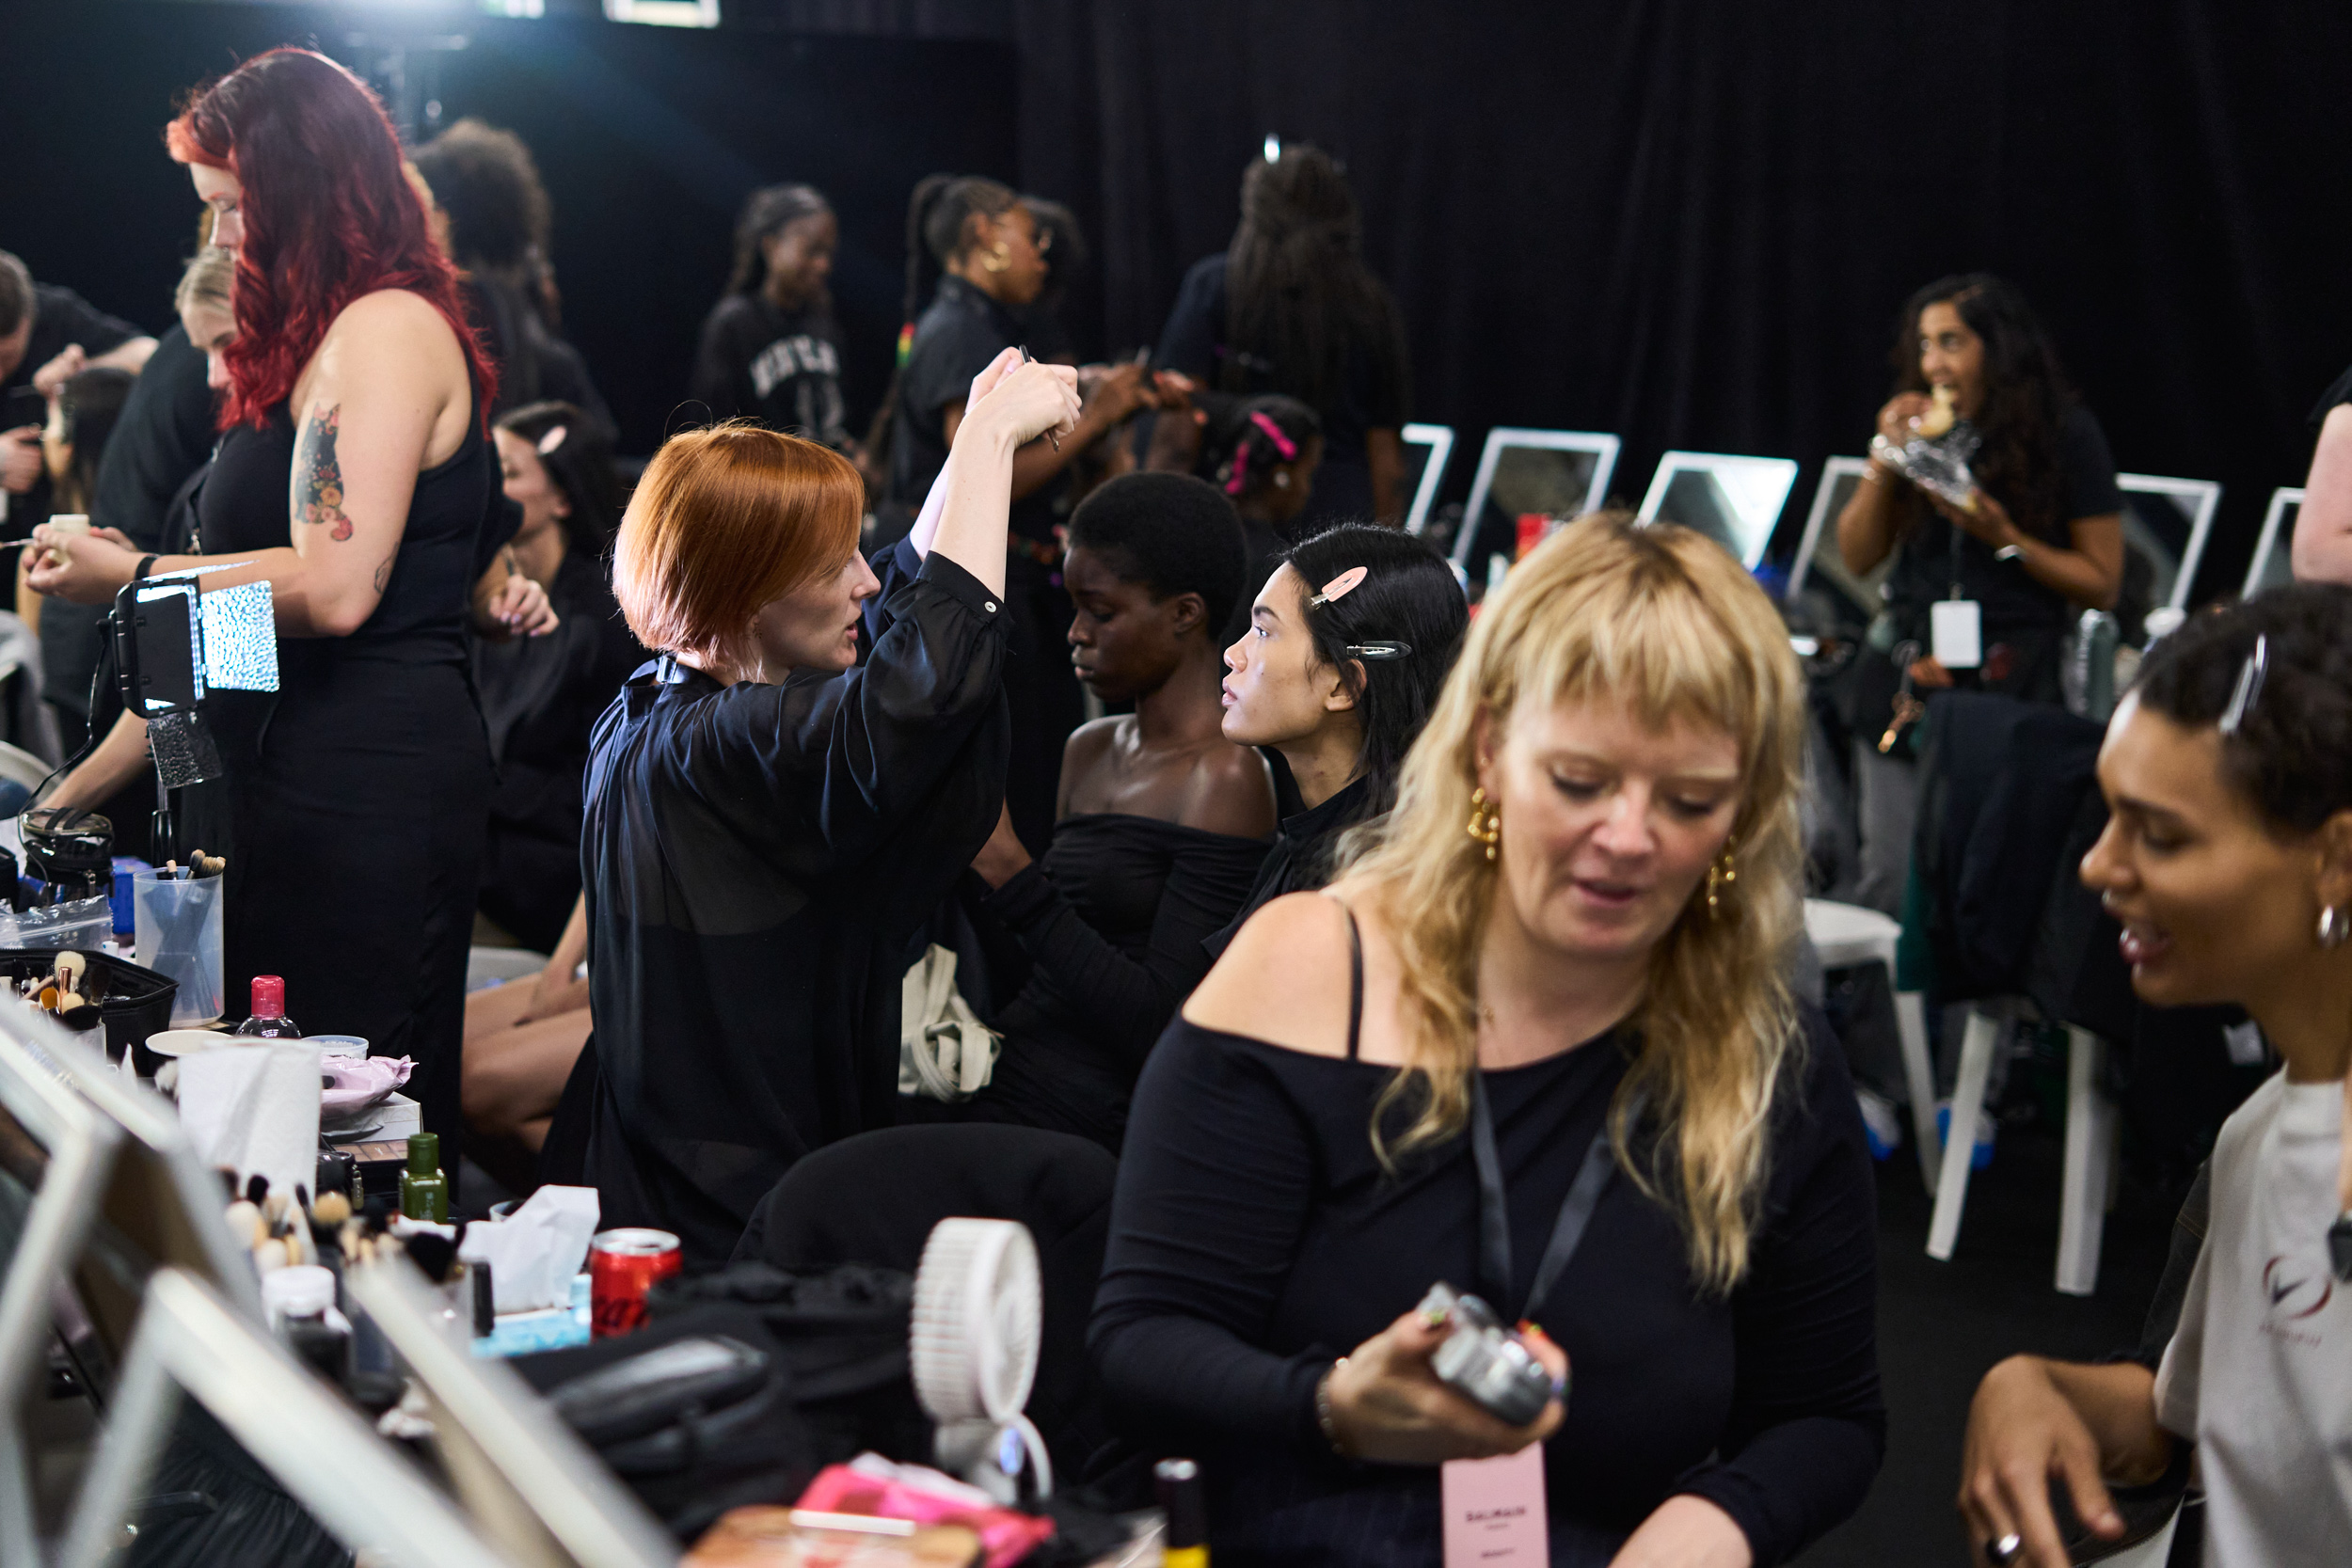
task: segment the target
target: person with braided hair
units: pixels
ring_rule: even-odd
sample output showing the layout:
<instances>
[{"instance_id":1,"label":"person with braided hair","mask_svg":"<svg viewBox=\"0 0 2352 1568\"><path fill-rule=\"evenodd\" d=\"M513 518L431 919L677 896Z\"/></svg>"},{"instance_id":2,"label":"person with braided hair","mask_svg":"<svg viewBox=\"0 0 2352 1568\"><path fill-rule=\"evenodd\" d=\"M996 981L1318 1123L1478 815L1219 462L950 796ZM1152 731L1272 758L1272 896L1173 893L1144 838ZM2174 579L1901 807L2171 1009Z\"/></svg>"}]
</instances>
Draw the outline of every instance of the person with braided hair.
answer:
<instances>
[{"instance_id":1,"label":"person with braided hair","mask_svg":"<svg viewBox=\"0 0 2352 1568\"><path fill-rule=\"evenodd\" d=\"M871 444L889 443L889 490L878 514L882 542L903 534L941 469L965 413L968 384L1002 351L1030 343L1027 311L1046 285L1051 239L1026 203L1011 188L983 177L933 175L919 182L911 198L908 222L907 326L901 333L899 366ZM1032 440L1014 456L1006 592L1009 640L1005 686L1012 724L1011 772L1007 784L1013 828L1033 853L1042 853L1052 834L1061 748L1083 717L1082 698L1063 643L1073 608L1060 578L1061 550L1056 530L1068 469L1081 454L1155 402L1152 383L1140 364L1120 366L1089 380L1084 410L1076 425L1055 441Z\"/></svg>"},{"instance_id":2,"label":"person with braided hair","mask_svg":"<svg viewBox=\"0 0 2352 1568\"><path fill-rule=\"evenodd\" d=\"M707 316L702 331L689 394L715 422L744 417L780 432L803 435L858 461L861 453L849 431L838 376L846 347L827 287L839 231L836 216L823 194L808 184L787 183L759 188L746 200L737 226L734 266L723 297Z\"/></svg>"},{"instance_id":3,"label":"person with braided hair","mask_svg":"<svg viewBox=\"0 0 2352 1568\"><path fill-rule=\"evenodd\" d=\"M1232 501L1242 522L1247 557L1246 592L1226 636L1229 643L1241 636L1248 626L1249 595L1264 585L1297 538L1293 526L1309 506L1324 450L1321 421L1312 409L1296 399L1274 394L1217 404L1215 398L1196 472L1216 483Z\"/></svg>"},{"instance_id":4,"label":"person with braided hair","mask_svg":"<svg viewBox=\"0 0 2352 1568\"><path fill-rule=\"evenodd\" d=\"M1401 316L1391 294L1362 261L1359 213L1341 165L1318 148L1298 143L1249 166L1241 184L1241 220L1227 249L1198 261L1188 272L1163 330L1154 362L1228 394L1282 393L1310 406L1321 422L1325 450L1312 501L1303 520L1321 522L1371 517L1392 525L1403 517L1401 428L1407 419L1409 368Z\"/></svg>"}]
</instances>

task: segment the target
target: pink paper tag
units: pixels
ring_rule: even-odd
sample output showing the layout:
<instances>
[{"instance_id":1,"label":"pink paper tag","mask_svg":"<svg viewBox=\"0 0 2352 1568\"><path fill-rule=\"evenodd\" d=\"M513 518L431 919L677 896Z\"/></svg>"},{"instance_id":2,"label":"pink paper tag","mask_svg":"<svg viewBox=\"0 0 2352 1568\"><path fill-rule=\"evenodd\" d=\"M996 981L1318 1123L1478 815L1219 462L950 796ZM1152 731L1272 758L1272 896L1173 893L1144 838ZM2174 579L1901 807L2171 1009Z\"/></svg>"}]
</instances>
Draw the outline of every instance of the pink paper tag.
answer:
<instances>
[{"instance_id":1,"label":"pink paper tag","mask_svg":"<svg viewBox=\"0 0 2352 1568\"><path fill-rule=\"evenodd\" d=\"M1531 1444L1518 1453L1487 1460L1448 1462L1441 1466L1444 1568L1540 1568L1549 1561L1548 1526L1542 1444Z\"/></svg>"}]
</instances>

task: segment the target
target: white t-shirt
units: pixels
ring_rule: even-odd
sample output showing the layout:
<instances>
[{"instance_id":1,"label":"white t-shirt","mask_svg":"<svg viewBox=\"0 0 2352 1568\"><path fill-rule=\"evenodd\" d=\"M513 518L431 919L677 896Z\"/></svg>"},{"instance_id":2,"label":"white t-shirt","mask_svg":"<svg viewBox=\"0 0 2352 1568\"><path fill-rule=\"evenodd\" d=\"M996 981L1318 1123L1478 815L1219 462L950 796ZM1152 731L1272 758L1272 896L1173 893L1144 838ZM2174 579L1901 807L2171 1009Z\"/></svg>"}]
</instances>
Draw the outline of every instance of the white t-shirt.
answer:
<instances>
[{"instance_id":1,"label":"white t-shirt","mask_svg":"<svg viewBox=\"0 0 2352 1568\"><path fill-rule=\"evenodd\" d=\"M2257 1568L2276 1564L2352 1564L2352 1289L2333 1278L2325 1236L2336 1213L2344 1088L2340 1084L2289 1084L2281 1071L2224 1123L2214 1156L2211 1227L2187 1291L2180 1325L2164 1356L2156 1385L2157 1419L2171 1433L2195 1438L2207 1499L2205 1558L2208 1568Z\"/></svg>"}]
</instances>

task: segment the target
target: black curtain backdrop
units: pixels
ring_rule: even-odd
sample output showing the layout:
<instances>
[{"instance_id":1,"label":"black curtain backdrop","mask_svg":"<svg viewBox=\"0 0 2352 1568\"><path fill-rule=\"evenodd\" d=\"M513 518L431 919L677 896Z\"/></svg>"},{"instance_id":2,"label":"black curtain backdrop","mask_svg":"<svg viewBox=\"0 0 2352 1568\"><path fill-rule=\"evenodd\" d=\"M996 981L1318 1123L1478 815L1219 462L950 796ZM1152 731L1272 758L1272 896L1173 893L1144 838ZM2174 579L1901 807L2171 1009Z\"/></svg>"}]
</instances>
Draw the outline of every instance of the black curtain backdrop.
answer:
<instances>
[{"instance_id":1,"label":"black curtain backdrop","mask_svg":"<svg viewBox=\"0 0 2352 1568\"><path fill-rule=\"evenodd\" d=\"M485 19L458 7L0 0L0 41L15 66L0 125L16 153L0 182L0 244L105 308L159 327L196 207L155 139L176 92L264 46L310 40L378 78L404 13L415 37L464 33L469 47L417 59L409 99L515 127L532 142L552 193L567 325L620 414L626 449L645 451L678 418L694 330L724 274L733 208L755 183L805 178L832 192L845 227L834 288L852 345L847 379L857 419L880 397L899 317L904 194L932 168L992 173L1073 206L1096 251L1068 305L1081 341L1105 354L1154 340L1184 266L1231 236L1240 173L1267 133L1322 143L1345 159L1364 207L1367 255L1403 302L1415 359L1416 414L1461 433L1447 496L1462 496L1488 426L1517 424L1613 431L1627 442L1614 487L1635 497L1668 447L1793 456L1804 465L1779 546L1788 551L1824 457L1863 449L1900 300L1928 277L1979 266L2013 276L2040 307L2125 469L2222 481L2228 489L2200 592L2235 585L2271 488L2303 478L2310 403L2352 356L2352 302L2340 283L2352 148L2336 124L2352 6L2189 0L1995 0L1945 8L1831 0L1732 7L1718 0L738 0L715 34L609 24L591 19Z\"/></svg>"},{"instance_id":2,"label":"black curtain backdrop","mask_svg":"<svg viewBox=\"0 0 2352 1568\"><path fill-rule=\"evenodd\" d=\"M503 21L419 1L414 7L127 3L123 0L0 0L0 50L11 80L0 98L0 143L14 150L0 175L0 246L19 253L40 280L74 287L98 306L159 331L171 323L170 293L193 244L198 207L186 173L167 160L159 135L183 91L281 42L316 46L371 79L398 111L405 97L420 123L474 115L518 132L531 146L554 204L553 247L568 335L582 350L622 428L622 451L645 453L699 410L682 406L697 331L729 271L734 216L748 191L771 181L806 180L830 193L843 224L832 291L852 345L846 390L858 416L880 400L901 312L906 193L925 172L953 166L1010 180L1015 173L1014 53L1006 40L795 35L749 28L706 32L582 20Z\"/></svg>"},{"instance_id":3,"label":"black curtain backdrop","mask_svg":"<svg viewBox=\"0 0 2352 1568\"><path fill-rule=\"evenodd\" d=\"M1367 257L1401 299L1414 353L1417 415L1461 431L1448 494L1465 493L1486 427L1510 424L1613 431L1626 440L1613 488L1636 499L1666 448L1795 456L1804 465L1778 546L1790 551L1824 456L1862 451L1886 385L1896 311L1910 290L1942 274L1981 268L2011 276L2037 304L2125 470L2224 481L2227 490L2201 581L2205 594L2236 585L2272 487L2302 483L2311 403L2352 356L2352 301L2342 283L2352 146L2340 128L2352 7L2185 0L1985 0L1964 7L1895 6L1866 0L1733 6L1718 0L1575 0L1540 6L1444 0L1019 0L1023 169L1031 187L1068 199L1096 231L1106 349L1153 340L1185 265L1229 240L1241 171L1268 134L1317 142L1344 159L1364 210Z\"/></svg>"}]
</instances>

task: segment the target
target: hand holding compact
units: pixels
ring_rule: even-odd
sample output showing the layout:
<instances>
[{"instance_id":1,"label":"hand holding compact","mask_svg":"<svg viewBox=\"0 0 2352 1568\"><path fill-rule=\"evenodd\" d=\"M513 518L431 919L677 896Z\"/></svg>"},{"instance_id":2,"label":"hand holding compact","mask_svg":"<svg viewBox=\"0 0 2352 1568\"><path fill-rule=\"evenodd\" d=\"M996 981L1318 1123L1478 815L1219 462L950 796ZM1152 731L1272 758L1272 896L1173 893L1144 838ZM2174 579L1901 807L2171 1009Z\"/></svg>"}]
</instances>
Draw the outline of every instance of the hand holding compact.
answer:
<instances>
[{"instance_id":1,"label":"hand holding compact","mask_svg":"<svg viewBox=\"0 0 2352 1568\"><path fill-rule=\"evenodd\" d=\"M1484 1459L1515 1452L1551 1434L1564 1419L1565 1405L1555 1397L1533 1423L1518 1427L1507 1425L1441 1382L1430 1363L1447 1330L1413 1310L1359 1347L1328 1373L1325 1393L1336 1445L1349 1457L1387 1464L1438 1464L1456 1459ZM1525 1330L1526 1338L1556 1381L1568 1370L1565 1354L1537 1330Z\"/></svg>"}]
</instances>

